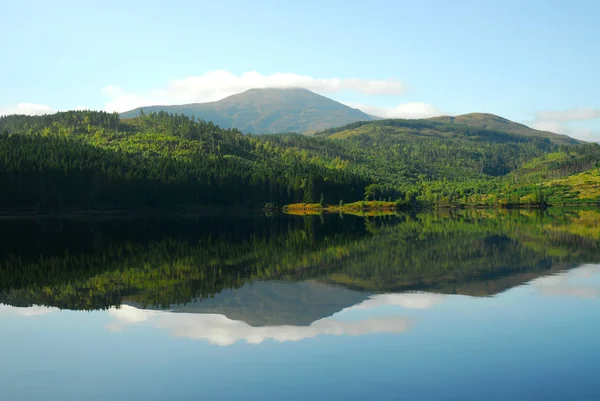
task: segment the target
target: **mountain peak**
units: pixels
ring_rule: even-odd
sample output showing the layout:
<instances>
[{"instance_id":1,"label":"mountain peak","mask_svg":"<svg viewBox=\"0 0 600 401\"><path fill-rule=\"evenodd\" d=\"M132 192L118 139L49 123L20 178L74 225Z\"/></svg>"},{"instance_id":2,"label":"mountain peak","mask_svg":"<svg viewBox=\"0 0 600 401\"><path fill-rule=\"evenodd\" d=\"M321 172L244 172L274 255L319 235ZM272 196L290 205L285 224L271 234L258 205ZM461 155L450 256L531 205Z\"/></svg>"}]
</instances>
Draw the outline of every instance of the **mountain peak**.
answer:
<instances>
[{"instance_id":1,"label":"mountain peak","mask_svg":"<svg viewBox=\"0 0 600 401\"><path fill-rule=\"evenodd\" d=\"M224 128L236 128L244 132L253 133L302 132L312 132L360 121L373 120L371 116L359 110L351 108L336 101L301 87L289 87L287 88L253 88L241 93L235 94L215 102L189 104L169 106L151 106L142 108L147 112L165 111L171 113L181 114L211 121ZM121 114L122 118L131 118L138 115L141 107Z\"/></svg>"}]
</instances>

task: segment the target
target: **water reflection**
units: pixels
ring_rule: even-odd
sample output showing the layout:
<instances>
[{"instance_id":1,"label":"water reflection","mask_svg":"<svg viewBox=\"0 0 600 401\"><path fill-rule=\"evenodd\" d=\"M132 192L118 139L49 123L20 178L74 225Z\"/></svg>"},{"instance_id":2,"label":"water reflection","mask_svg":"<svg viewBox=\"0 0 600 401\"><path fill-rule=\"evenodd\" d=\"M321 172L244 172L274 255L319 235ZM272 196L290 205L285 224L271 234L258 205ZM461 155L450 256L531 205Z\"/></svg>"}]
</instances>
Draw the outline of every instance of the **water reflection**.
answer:
<instances>
[{"instance_id":1,"label":"water reflection","mask_svg":"<svg viewBox=\"0 0 600 401\"><path fill-rule=\"evenodd\" d=\"M544 277L535 280L531 283L540 295L549 296L557 296L572 297L586 299L596 299L600 298L600 266L596 265L586 265L561 274Z\"/></svg>"},{"instance_id":2,"label":"water reflection","mask_svg":"<svg viewBox=\"0 0 600 401\"><path fill-rule=\"evenodd\" d=\"M254 327L243 321L232 320L223 315L211 314L178 314L162 311L141 310L124 304L118 309L111 309L108 313L116 319L106 328L111 331L121 331L128 325L148 322L151 327L168 331L172 336L206 340L213 344L224 346L230 345L238 341L244 341L250 344L259 344L267 340L273 340L280 342L297 341L322 335L349 336L356 336L375 333L401 333L408 330L410 319L399 316L372 317L356 321L345 321L330 317L318 320L307 326L297 326L287 325Z\"/></svg>"},{"instance_id":3,"label":"water reflection","mask_svg":"<svg viewBox=\"0 0 600 401\"><path fill-rule=\"evenodd\" d=\"M321 217L265 216L220 217L196 219L128 219L84 220L76 219L0 220L3 235L0 247L0 303L17 306L43 305L76 310L106 309L123 304L144 308L211 310L238 319L235 313L249 305L261 304L264 310L250 319L248 309L244 312L250 325L272 324L307 324L366 299L370 294L412 292L482 296L493 295L541 276L553 274L581 264L597 262L599 258L600 214L595 210L573 211L552 210L545 212L513 211L471 211L407 214L377 218L327 216ZM217 305L212 299L219 294L223 297L237 289L236 295ZM261 303L261 296L272 291L272 305ZM414 298L411 302L428 304L428 298ZM290 286L285 283L308 282L312 284Z\"/></svg>"},{"instance_id":4,"label":"water reflection","mask_svg":"<svg viewBox=\"0 0 600 401\"><path fill-rule=\"evenodd\" d=\"M164 331L173 337L181 337L197 340L204 340L216 345L227 346L241 341L250 344L259 344L269 340L280 342L298 341L322 335L339 336L356 336L380 333L403 333L419 322L415 315L407 316L407 310L419 311L434 308L444 302L465 296L421 292L388 294L367 294L312 282L289 283L277 282L258 282L219 294L204 305L200 302L186 305L175 305L169 310L148 309L126 304L110 308L106 313L112 320L104 327L109 332L118 333L135 326L143 326L150 329ZM558 296L587 300L600 298L600 265L584 265L567 271L534 279L523 286L533 289L532 297ZM22 316L32 318L61 311L57 308L41 306L19 307L0 304L0 315ZM309 301L310 305L299 304L292 308L295 313L276 301L279 291L295 295L307 292L311 294L326 293L327 297ZM231 305L231 299L240 300L249 299L248 294L260 298L260 302ZM338 301L351 299L350 294L354 294L355 305L348 305ZM467 296L471 302L482 302L485 298ZM322 308L320 314L309 310Z\"/></svg>"},{"instance_id":5,"label":"water reflection","mask_svg":"<svg viewBox=\"0 0 600 401\"><path fill-rule=\"evenodd\" d=\"M379 316L376 310L391 306L398 306L411 309L427 309L442 301L446 295L428 293L406 293L402 294L381 294L369 296L363 301L351 306L336 310L333 316L322 317L302 326L302 319L295 319L296 325L268 324L252 326L257 322L252 320L261 305L247 305L243 307L253 315L249 318L241 315L240 310L232 311L238 319L232 319L230 315L209 313L201 309L194 312L179 313L180 309L166 311L146 310L123 304L118 308L111 308L108 313L116 319L107 326L108 331L118 332L130 325L146 323L155 328L166 330L174 336L205 340L218 345L230 345L238 341L244 341L251 344L258 344L270 339L280 342L296 341L321 335L348 335L353 336L377 333L401 333L409 329L412 320L404 316L397 316L395 311L390 315ZM353 311L369 311L375 315L365 314L359 320L344 320L345 316L351 315ZM329 287L330 292L334 293L341 290L334 287ZM290 286L302 286L307 283L297 283Z\"/></svg>"},{"instance_id":6,"label":"water reflection","mask_svg":"<svg viewBox=\"0 0 600 401\"><path fill-rule=\"evenodd\" d=\"M326 399L436 399L536 400L595 399L600 390L597 364L600 330L600 214L596 210L544 211L455 211L403 214L381 218L346 216L303 217L225 216L211 218L59 219L0 219L0 349L4 362L0 367L0 399L39 400L96 399L100 400L225 399L237 400Z\"/></svg>"},{"instance_id":7,"label":"water reflection","mask_svg":"<svg viewBox=\"0 0 600 401\"><path fill-rule=\"evenodd\" d=\"M44 315L54 312L60 311L60 308L41 306L35 305L27 307L15 307L10 305L0 304L0 316L3 315L15 316L30 317Z\"/></svg>"},{"instance_id":8,"label":"water reflection","mask_svg":"<svg viewBox=\"0 0 600 401\"><path fill-rule=\"evenodd\" d=\"M206 340L213 344L225 346L241 341L251 344L259 344L267 340L274 340L278 342L297 341L321 335L352 336L381 333L401 333L407 331L415 320L404 315L403 309L430 309L450 298L462 296L431 293L403 293L399 294L378 294L369 296L363 301L352 306L344 308L330 316L315 321L306 326L294 325L276 325L252 326L238 314L238 321L222 314L207 313L200 311L193 313L177 313L173 311L146 310L123 304L120 308L112 308L107 312L115 319L106 327L110 331L116 332L126 329L128 325L146 324L155 329L165 330L175 337ZM529 283L535 290L535 294L542 296L563 296L587 299L600 297L600 265L588 265L550 276L535 279ZM360 310L365 311L357 320L347 320L352 313ZM471 297L473 302L477 302L477 297ZM334 292L338 289L330 288Z\"/></svg>"}]
</instances>

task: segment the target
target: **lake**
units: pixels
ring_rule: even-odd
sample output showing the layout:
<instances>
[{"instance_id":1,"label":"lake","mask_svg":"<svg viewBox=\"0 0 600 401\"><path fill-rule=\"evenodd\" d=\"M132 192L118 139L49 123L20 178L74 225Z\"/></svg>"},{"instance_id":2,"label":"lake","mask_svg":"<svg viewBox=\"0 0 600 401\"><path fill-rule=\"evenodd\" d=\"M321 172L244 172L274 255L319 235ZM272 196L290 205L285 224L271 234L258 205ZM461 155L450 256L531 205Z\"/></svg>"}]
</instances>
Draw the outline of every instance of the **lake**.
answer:
<instances>
[{"instance_id":1,"label":"lake","mask_svg":"<svg viewBox=\"0 0 600 401\"><path fill-rule=\"evenodd\" d=\"M383 216L328 215L300 216L255 213L202 217L124 217L0 218L0 400L13 400L575 400L600 400L600 210L474 210L402 213Z\"/></svg>"}]
</instances>

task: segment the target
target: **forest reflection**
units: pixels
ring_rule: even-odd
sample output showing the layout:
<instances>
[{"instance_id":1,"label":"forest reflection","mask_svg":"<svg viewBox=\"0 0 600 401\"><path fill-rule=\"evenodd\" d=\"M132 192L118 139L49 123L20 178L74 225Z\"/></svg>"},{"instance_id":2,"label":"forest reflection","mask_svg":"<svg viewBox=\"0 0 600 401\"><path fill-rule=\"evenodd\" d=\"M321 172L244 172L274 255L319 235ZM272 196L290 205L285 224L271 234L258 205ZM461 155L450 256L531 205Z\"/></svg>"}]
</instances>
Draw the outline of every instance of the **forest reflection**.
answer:
<instances>
[{"instance_id":1,"label":"forest reflection","mask_svg":"<svg viewBox=\"0 0 600 401\"><path fill-rule=\"evenodd\" d=\"M306 303L297 304L287 303L279 306L275 301L264 305L257 303L245 305L228 305L228 300L236 290L226 290L216 296L211 306L199 303L183 306L175 306L172 310L144 309L134 305L125 304L107 309L109 321L104 328L109 332L116 333L140 326L168 333L170 336L205 341L215 345L228 346L238 342L260 344L266 341L293 342L321 336L358 336L381 333L402 334L419 325L425 311L446 303L445 312L460 310L460 306L467 302L474 308L495 301L455 294L441 294L422 292L375 294L365 295L363 301L344 307L342 302L350 300L343 293L348 290L313 282L293 283L271 282L250 283L243 287L258 287L251 290L264 296L263 301L268 300L273 286L293 287L298 286L324 286L319 290L329 289L326 303L323 298L313 301L311 311L302 310ZM584 265L556 274L537 278L529 282L529 297L533 300L546 297L577 298L584 302L600 299L600 265ZM0 316L9 315L31 318L59 312L58 308L41 306L17 307L0 304Z\"/></svg>"},{"instance_id":2,"label":"forest reflection","mask_svg":"<svg viewBox=\"0 0 600 401\"><path fill-rule=\"evenodd\" d=\"M417 307L435 301L437 294L460 294L474 296L490 296L542 276L555 274L586 263L597 263L600 258L600 213L595 210L569 210L552 209L544 211L514 210L466 210L399 214L380 217L339 216L233 215L193 218L186 217L22 219L5 219L0 222L2 241L0 245L0 303L20 307L36 305L78 310L106 309L122 305L133 308L221 314L235 319L238 312L249 326L281 325L290 324L307 326L344 308L379 302L394 294L420 292L431 293L428 297L416 294L403 298Z\"/></svg>"}]
</instances>

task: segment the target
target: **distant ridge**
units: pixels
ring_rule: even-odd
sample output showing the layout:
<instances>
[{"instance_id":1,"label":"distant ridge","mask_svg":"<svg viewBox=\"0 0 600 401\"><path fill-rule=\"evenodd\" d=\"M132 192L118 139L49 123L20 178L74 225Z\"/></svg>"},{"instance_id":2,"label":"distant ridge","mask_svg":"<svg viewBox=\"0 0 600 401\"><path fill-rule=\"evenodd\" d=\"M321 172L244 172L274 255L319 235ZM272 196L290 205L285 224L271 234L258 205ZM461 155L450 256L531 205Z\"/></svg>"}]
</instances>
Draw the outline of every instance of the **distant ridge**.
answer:
<instances>
[{"instance_id":1,"label":"distant ridge","mask_svg":"<svg viewBox=\"0 0 600 401\"><path fill-rule=\"evenodd\" d=\"M121 118L133 118L139 115L141 110L147 113L163 111L173 114L181 114L212 122L223 128L235 128L245 133L259 134L292 132L303 133L313 133L340 138L356 134L368 134L371 129L389 126L402 133L415 133L415 126L420 120L425 125L434 123L435 127L424 127L427 136L435 132L437 127L443 128L444 136L455 126L459 132L469 127L501 132L528 137L546 138L557 144L575 144L583 142L568 136L534 129L493 114L485 113L471 113L455 116L441 116L424 119L383 119L363 112L303 88L264 88L262 89L250 89L215 102L174 105L156 105L137 108L120 114ZM411 127L410 131L402 128L402 121L407 121L406 125Z\"/></svg>"},{"instance_id":2,"label":"distant ridge","mask_svg":"<svg viewBox=\"0 0 600 401\"><path fill-rule=\"evenodd\" d=\"M212 121L223 128L236 128L246 133L270 133L289 132L308 133L344 125L359 121L369 121L375 119L360 110L349 107L338 102L305 89L299 88L270 88L266 89L251 89L215 102L165 106L151 106L139 108L122 113L121 118L132 118L137 116L143 108L145 113L163 111L175 114L183 114L208 121Z\"/></svg>"},{"instance_id":3,"label":"distant ridge","mask_svg":"<svg viewBox=\"0 0 600 401\"><path fill-rule=\"evenodd\" d=\"M484 135L488 140L503 141L502 137L508 135L547 139L559 145L570 145L584 143L568 136L545 131L539 131L496 115L484 113L470 113L457 116L443 116L424 119L374 119L370 121L358 122L318 132L317 135L329 137L333 139L341 139L358 135L380 135L383 131L387 134L414 140L430 137L452 137L461 136L472 137L473 133L467 131L475 129L480 131L477 135Z\"/></svg>"},{"instance_id":4,"label":"distant ridge","mask_svg":"<svg viewBox=\"0 0 600 401\"><path fill-rule=\"evenodd\" d=\"M431 118L427 120L440 122L446 124L454 124L487 129L506 132L525 136L529 136L547 138L555 142L565 142L571 144L582 142L568 136L546 131L542 131L531 128L523 124L517 123L502 117L493 114L485 113L469 113L456 116L443 116Z\"/></svg>"}]
</instances>

